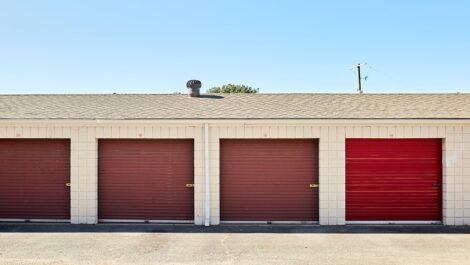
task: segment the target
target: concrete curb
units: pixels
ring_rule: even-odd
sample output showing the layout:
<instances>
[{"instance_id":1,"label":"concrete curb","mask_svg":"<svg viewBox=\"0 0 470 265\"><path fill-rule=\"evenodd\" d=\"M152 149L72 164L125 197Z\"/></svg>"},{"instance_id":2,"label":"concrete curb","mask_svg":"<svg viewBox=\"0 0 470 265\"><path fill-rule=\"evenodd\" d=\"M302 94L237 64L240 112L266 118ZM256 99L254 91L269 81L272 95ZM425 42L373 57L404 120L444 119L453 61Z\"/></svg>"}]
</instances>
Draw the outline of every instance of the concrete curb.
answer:
<instances>
[{"instance_id":1,"label":"concrete curb","mask_svg":"<svg viewBox=\"0 0 470 265\"><path fill-rule=\"evenodd\" d=\"M223 225L207 227L201 226L182 224L107 224L85 225L38 223L0 223L0 232L3 233L102 233L298 233L309 234L328 233L353 234L357 233L372 234L408 233L413 234L470 234L470 226L453 226L431 225L357 225L335 226L303 225Z\"/></svg>"}]
</instances>

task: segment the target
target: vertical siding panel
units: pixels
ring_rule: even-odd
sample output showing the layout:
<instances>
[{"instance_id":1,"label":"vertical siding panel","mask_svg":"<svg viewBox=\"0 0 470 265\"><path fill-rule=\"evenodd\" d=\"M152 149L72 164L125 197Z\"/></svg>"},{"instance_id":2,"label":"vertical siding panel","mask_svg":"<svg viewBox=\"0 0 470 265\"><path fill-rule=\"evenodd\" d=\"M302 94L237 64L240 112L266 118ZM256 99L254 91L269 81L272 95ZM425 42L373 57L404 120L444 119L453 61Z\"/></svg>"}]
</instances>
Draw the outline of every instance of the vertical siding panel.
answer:
<instances>
[{"instance_id":1,"label":"vertical siding panel","mask_svg":"<svg viewBox=\"0 0 470 265\"><path fill-rule=\"evenodd\" d=\"M337 135L338 137L343 139L346 138L346 127L342 126L338 127Z\"/></svg>"},{"instance_id":2,"label":"vertical siding panel","mask_svg":"<svg viewBox=\"0 0 470 265\"><path fill-rule=\"evenodd\" d=\"M155 138L160 138L161 136L161 127L159 126L154 126L152 132L152 137Z\"/></svg>"},{"instance_id":3,"label":"vertical siding panel","mask_svg":"<svg viewBox=\"0 0 470 265\"><path fill-rule=\"evenodd\" d=\"M221 126L223 127L218 127L219 137L222 138L227 138L228 136L228 130L226 126Z\"/></svg>"},{"instance_id":4,"label":"vertical siding panel","mask_svg":"<svg viewBox=\"0 0 470 265\"><path fill-rule=\"evenodd\" d=\"M103 127L96 127L96 137L99 138L103 138L104 136L104 131ZM64 128L64 132L65 134L69 134L65 132L65 130L68 130L70 133L70 128Z\"/></svg>"},{"instance_id":5,"label":"vertical siding panel","mask_svg":"<svg viewBox=\"0 0 470 265\"><path fill-rule=\"evenodd\" d=\"M144 129L144 137L147 138L151 138L153 135L153 127L149 126L146 126Z\"/></svg>"},{"instance_id":6,"label":"vertical siding panel","mask_svg":"<svg viewBox=\"0 0 470 265\"><path fill-rule=\"evenodd\" d=\"M418 126L414 126L412 129L412 134L413 138L420 138L421 134L421 128Z\"/></svg>"},{"instance_id":7,"label":"vertical siding panel","mask_svg":"<svg viewBox=\"0 0 470 265\"><path fill-rule=\"evenodd\" d=\"M6 137L9 138L14 138L14 136L15 132L13 127L7 127L6 130Z\"/></svg>"},{"instance_id":8,"label":"vertical siding panel","mask_svg":"<svg viewBox=\"0 0 470 265\"><path fill-rule=\"evenodd\" d=\"M33 138L38 138L39 136L39 128L35 127L32 127L30 130L30 137ZM6 135L6 130L5 133Z\"/></svg>"},{"instance_id":9,"label":"vertical siding panel","mask_svg":"<svg viewBox=\"0 0 470 265\"><path fill-rule=\"evenodd\" d=\"M257 126L253 127L253 137L256 138L262 138L262 131L261 127Z\"/></svg>"},{"instance_id":10,"label":"vertical siding panel","mask_svg":"<svg viewBox=\"0 0 470 265\"><path fill-rule=\"evenodd\" d=\"M287 136L287 128L284 126L278 126L277 129L278 133L278 137L281 138L286 138Z\"/></svg>"},{"instance_id":11,"label":"vertical siding panel","mask_svg":"<svg viewBox=\"0 0 470 265\"><path fill-rule=\"evenodd\" d=\"M120 138L119 129L118 127L112 127L111 130L111 137L114 138Z\"/></svg>"},{"instance_id":12,"label":"vertical siding panel","mask_svg":"<svg viewBox=\"0 0 470 265\"><path fill-rule=\"evenodd\" d=\"M63 127L54 127L54 137L57 138L64 138L63 129ZM25 131L22 132L25 134ZM28 133L29 135L29 130ZM30 129L29 127L28 129Z\"/></svg>"},{"instance_id":13,"label":"vertical siding panel","mask_svg":"<svg viewBox=\"0 0 470 265\"><path fill-rule=\"evenodd\" d=\"M190 138L194 138L194 131L195 127L193 126L188 126L185 128L186 132L185 133L186 137Z\"/></svg>"},{"instance_id":14,"label":"vertical siding panel","mask_svg":"<svg viewBox=\"0 0 470 265\"><path fill-rule=\"evenodd\" d=\"M290 138L295 138L295 127L289 126L287 128L287 137Z\"/></svg>"},{"instance_id":15,"label":"vertical siding panel","mask_svg":"<svg viewBox=\"0 0 470 265\"><path fill-rule=\"evenodd\" d=\"M239 126L237 126L236 129L236 138L244 138L245 136L245 130L243 126L241 125Z\"/></svg>"},{"instance_id":16,"label":"vertical siding panel","mask_svg":"<svg viewBox=\"0 0 470 265\"><path fill-rule=\"evenodd\" d=\"M395 126L388 126L388 137L391 138L395 138L396 136L396 130Z\"/></svg>"},{"instance_id":17,"label":"vertical siding panel","mask_svg":"<svg viewBox=\"0 0 470 265\"><path fill-rule=\"evenodd\" d=\"M122 126L120 127L119 128L119 138L126 138L130 137L128 135L128 127Z\"/></svg>"},{"instance_id":18,"label":"vertical siding panel","mask_svg":"<svg viewBox=\"0 0 470 265\"><path fill-rule=\"evenodd\" d=\"M196 127L195 129L195 133L194 135L195 141L199 143L200 144L196 146L200 146L202 148L204 146L203 143L204 136L203 131L204 133L204 127L200 126L202 127ZM212 131L213 127L209 127L209 136L212 137L214 132ZM200 151L202 152L203 150L201 149Z\"/></svg>"},{"instance_id":19,"label":"vertical siding panel","mask_svg":"<svg viewBox=\"0 0 470 265\"><path fill-rule=\"evenodd\" d=\"M211 127L210 125L209 130L209 137L211 142L213 142L220 137L220 128L216 126L215 127ZM204 126L200 127L202 128L198 128L197 132L201 131L201 139L200 137L202 144L204 141L204 137L203 133L205 129L204 130Z\"/></svg>"},{"instance_id":20,"label":"vertical siding panel","mask_svg":"<svg viewBox=\"0 0 470 265\"><path fill-rule=\"evenodd\" d=\"M127 133L129 138L137 138L137 129L134 125L130 125L128 126L127 127Z\"/></svg>"},{"instance_id":21,"label":"vertical siding panel","mask_svg":"<svg viewBox=\"0 0 470 265\"><path fill-rule=\"evenodd\" d=\"M368 138L372 137L371 136L371 128L370 126L366 126L362 128L362 131L363 137Z\"/></svg>"},{"instance_id":22,"label":"vertical siding panel","mask_svg":"<svg viewBox=\"0 0 470 265\"><path fill-rule=\"evenodd\" d=\"M388 132L387 127L381 126L379 128L379 138L388 138Z\"/></svg>"},{"instance_id":23,"label":"vertical siding panel","mask_svg":"<svg viewBox=\"0 0 470 265\"><path fill-rule=\"evenodd\" d=\"M377 126L372 126L371 129L371 138L379 138L379 127Z\"/></svg>"},{"instance_id":24,"label":"vertical siding panel","mask_svg":"<svg viewBox=\"0 0 470 265\"><path fill-rule=\"evenodd\" d=\"M111 138L112 136L112 132L110 127L104 127L103 133L104 133L103 137L106 138Z\"/></svg>"},{"instance_id":25,"label":"vertical siding panel","mask_svg":"<svg viewBox=\"0 0 470 265\"><path fill-rule=\"evenodd\" d=\"M304 133L303 128L302 126L296 126L295 129L295 138L302 138L304 137Z\"/></svg>"},{"instance_id":26,"label":"vertical siding panel","mask_svg":"<svg viewBox=\"0 0 470 265\"><path fill-rule=\"evenodd\" d=\"M250 126L245 126L244 131L245 138L253 138L253 128Z\"/></svg>"},{"instance_id":27,"label":"vertical siding panel","mask_svg":"<svg viewBox=\"0 0 470 265\"><path fill-rule=\"evenodd\" d=\"M170 132L169 128L165 126L166 127L161 127L160 134L161 132L161 138L170 138Z\"/></svg>"},{"instance_id":28,"label":"vertical siding panel","mask_svg":"<svg viewBox=\"0 0 470 265\"><path fill-rule=\"evenodd\" d=\"M276 126L270 126L269 129L269 134L270 138L278 138L278 127Z\"/></svg>"},{"instance_id":29,"label":"vertical siding panel","mask_svg":"<svg viewBox=\"0 0 470 265\"><path fill-rule=\"evenodd\" d=\"M70 138L71 136L71 128L69 127L64 127L63 130L63 136L67 138Z\"/></svg>"},{"instance_id":30,"label":"vertical siding panel","mask_svg":"<svg viewBox=\"0 0 470 265\"><path fill-rule=\"evenodd\" d=\"M71 130L67 127L57 127L56 130L56 135L57 133L60 134L61 139L62 138L69 138L68 133Z\"/></svg>"},{"instance_id":31,"label":"vertical siding panel","mask_svg":"<svg viewBox=\"0 0 470 265\"><path fill-rule=\"evenodd\" d=\"M266 138L270 137L269 132L269 127L265 126L262 126L261 128L261 132L262 138Z\"/></svg>"},{"instance_id":32,"label":"vertical siding panel","mask_svg":"<svg viewBox=\"0 0 470 265\"><path fill-rule=\"evenodd\" d=\"M404 127L404 138L412 138L413 134L413 130L412 127L408 126Z\"/></svg>"},{"instance_id":33,"label":"vertical siding panel","mask_svg":"<svg viewBox=\"0 0 470 265\"><path fill-rule=\"evenodd\" d=\"M429 127L425 126L421 127L421 132L420 137L427 138L429 138L430 133L429 132Z\"/></svg>"},{"instance_id":34,"label":"vertical siding panel","mask_svg":"<svg viewBox=\"0 0 470 265\"><path fill-rule=\"evenodd\" d=\"M303 126L303 136L306 138L313 138L312 133L312 127L310 126Z\"/></svg>"},{"instance_id":35,"label":"vertical siding panel","mask_svg":"<svg viewBox=\"0 0 470 265\"><path fill-rule=\"evenodd\" d=\"M46 130L46 137L49 138L54 138L55 136L54 134L55 132L53 127L47 127ZM22 131L22 128L19 128L21 129L17 131L16 137L17 135L17 137L22 135L23 134L18 132L21 130Z\"/></svg>"},{"instance_id":36,"label":"vertical siding panel","mask_svg":"<svg viewBox=\"0 0 470 265\"><path fill-rule=\"evenodd\" d=\"M320 138L320 128L316 126L314 127L312 127L312 137L315 138Z\"/></svg>"},{"instance_id":37,"label":"vertical siding panel","mask_svg":"<svg viewBox=\"0 0 470 265\"><path fill-rule=\"evenodd\" d=\"M397 126L396 129L396 138L404 138L404 130L403 126Z\"/></svg>"},{"instance_id":38,"label":"vertical siding panel","mask_svg":"<svg viewBox=\"0 0 470 265\"><path fill-rule=\"evenodd\" d=\"M333 126L330 126L328 130L329 130L328 134L330 141L336 141L337 135L337 127Z\"/></svg>"},{"instance_id":39,"label":"vertical siding panel","mask_svg":"<svg viewBox=\"0 0 470 265\"><path fill-rule=\"evenodd\" d=\"M362 128L358 126L354 126L353 131L354 129L354 138L358 138L362 137Z\"/></svg>"},{"instance_id":40,"label":"vertical siding panel","mask_svg":"<svg viewBox=\"0 0 470 265\"><path fill-rule=\"evenodd\" d=\"M323 126L321 127L320 128L320 138L325 140L326 144L328 141L329 134L328 130L328 127ZM322 150L321 148L320 150Z\"/></svg>"},{"instance_id":41,"label":"vertical siding panel","mask_svg":"<svg viewBox=\"0 0 470 265\"><path fill-rule=\"evenodd\" d=\"M142 126L137 126L139 127L135 127L136 131L136 138L142 138L146 135L144 135L145 131L144 132L145 128ZM175 130L174 137L178 136L177 135L177 131L175 127Z\"/></svg>"},{"instance_id":42,"label":"vertical siding panel","mask_svg":"<svg viewBox=\"0 0 470 265\"><path fill-rule=\"evenodd\" d=\"M438 137L441 138L445 138L446 136L446 130L444 126L439 126L438 129Z\"/></svg>"},{"instance_id":43,"label":"vertical siding panel","mask_svg":"<svg viewBox=\"0 0 470 265\"><path fill-rule=\"evenodd\" d=\"M348 125L347 127L346 125L346 137L349 138L353 138L354 136L354 128L352 126Z\"/></svg>"},{"instance_id":44,"label":"vertical siding panel","mask_svg":"<svg viewBox=\"0 0 470 265\"><path fill-rule=\"evenodd\" d=\"M87 140L87 132L86 127L79 127L78 130L78 139L79 143L85 143ZM45 130L41 130L39 131L43 131ZM81 145L80 146L81 148Z\"/></svg>"},{"instance_id":45,"label":"vertical siding panel","mask_svg":"<svg viewBox=\"0 0 470 265\"><path fill-rule=\"evenodd\" d=\"M29 127L24 127L23 126L22 137L26 138L30 138L30 136L31 128Z\"/></svg>"},{"instance_id":46,"label":"vertical siding panel","mask_svg":"<svg viewBox=\"0 0 470 265\"><path fill-rule=\"evenodd\" d=\"M236 138L236 128L237 127L231 126L227 128L227 134L228 138Z\"/></svg>"}]
</instances>

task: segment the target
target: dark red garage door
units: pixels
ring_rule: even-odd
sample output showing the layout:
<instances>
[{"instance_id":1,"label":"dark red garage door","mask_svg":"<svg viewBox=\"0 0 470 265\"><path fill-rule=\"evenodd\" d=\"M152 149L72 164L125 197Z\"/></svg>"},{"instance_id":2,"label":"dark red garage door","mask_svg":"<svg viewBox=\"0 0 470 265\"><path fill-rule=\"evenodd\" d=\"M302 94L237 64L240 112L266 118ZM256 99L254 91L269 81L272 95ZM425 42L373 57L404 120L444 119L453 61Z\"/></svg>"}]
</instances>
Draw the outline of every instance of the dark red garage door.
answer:
<instances>
[{"instance_id":1,"label":"dark red garage door","mask_svg":"<svg viewBox=\"0 0 470 265\"><path fill-rule=\"evenodd\" d=\"M193 140L99 140L99 219L104 220L133 220L192 221L194 217L193 188L185 186L193 183Z\"/></svg>"},{"instance_id":2,"label":"dark red garage door","mask_svg":"<svg viewBox=\"0 0 470 265\"><path fill-rule=\"evenodd\" d=\"M440 221L442 216L441 205L442 162L441 157L441 139L346 139L346 221Z\"/></svg>"},{"instance_id":3,"label":"dark red garage door","mask_svg":"<svg viewBox=\"0 0 470 265\"><path fill-rule=\"evenodd\" d=\"M70 188L65 185L70 182L70 145L69 140L32 140L0 139L0 218L5 219L70 219Z\"/></svg>"},{"instance_id":4,"label":"dark red garage door","mask_svg":"<svg viewBox=\"0 0 470 265\"><path fill-rule=\"evenodd\" d=\"M310 187L310 184L318 184L318 140L221 140L221 149L220 212L222 221L318 221L318 187Z\"/></svg>"}]
</instances>

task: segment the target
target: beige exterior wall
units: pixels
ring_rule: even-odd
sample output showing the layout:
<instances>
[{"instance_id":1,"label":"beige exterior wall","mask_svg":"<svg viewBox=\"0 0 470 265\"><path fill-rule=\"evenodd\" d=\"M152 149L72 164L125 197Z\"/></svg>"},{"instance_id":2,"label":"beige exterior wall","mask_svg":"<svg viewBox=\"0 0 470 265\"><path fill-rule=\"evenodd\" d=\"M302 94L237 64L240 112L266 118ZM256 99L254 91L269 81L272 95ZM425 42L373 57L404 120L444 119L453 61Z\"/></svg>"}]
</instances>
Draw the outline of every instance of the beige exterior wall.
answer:
<instances>
[{"instance_id":1,"label":"beige exterior wall","mask_svg":"<svg viewBox=\"0 0 470 265\"><path fill-rule=\"evenodd\" d=\"M306 138L319 139L320 190L320 225L345 225L345 139L350 138L443 138L443 222L447 225L470 225L470 123L459 123L453 122L441 123L422 121L406 122L374 121L353 122L297 121L253 121L239 122L209 121L209 159L211 214L211 224L220 224L219 183L220 175L219 164L219 139L256 138L262 139L279 138ZM97 145L98 139L116 138L139 139L194 139L195 224L204 224L204 188L205 184L204 153L204 121L170 122L131 121L127 123L111 122L104 123L96 122L24 122L2 121L0 125L0 138L65 138L71 140L71 223L92 224L97 223Z\"/></svg>"}]
</instances>

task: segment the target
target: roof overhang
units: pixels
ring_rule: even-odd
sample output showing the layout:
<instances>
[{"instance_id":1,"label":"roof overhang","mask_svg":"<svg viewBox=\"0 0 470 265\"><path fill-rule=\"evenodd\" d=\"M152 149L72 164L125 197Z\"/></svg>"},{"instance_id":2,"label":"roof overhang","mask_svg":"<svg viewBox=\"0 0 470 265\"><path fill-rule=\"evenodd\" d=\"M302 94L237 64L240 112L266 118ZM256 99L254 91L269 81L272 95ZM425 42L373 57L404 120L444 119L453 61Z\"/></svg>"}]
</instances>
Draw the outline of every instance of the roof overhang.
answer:
<instances>
[{"instance_id":1,"label":"roof overhang","mask_svg":"<svg viewBox=\"0 0 470 265\"><path fill-rule=\"evenodd\" d=\"M360 125L396 124L423 125L470 125L470 119L447 119L438 118L434 119L137 119L121 120L99 119L0 119L0 125L23 125L27 124L36 125L60 125L83 126L111 125L134 124L153 125L157 124L176 125L198 125L206 123L215 124L243 124L252 125L261 124L265 125L272 124L300 124L333 125Z\"/></svg>"}]
</instances>

